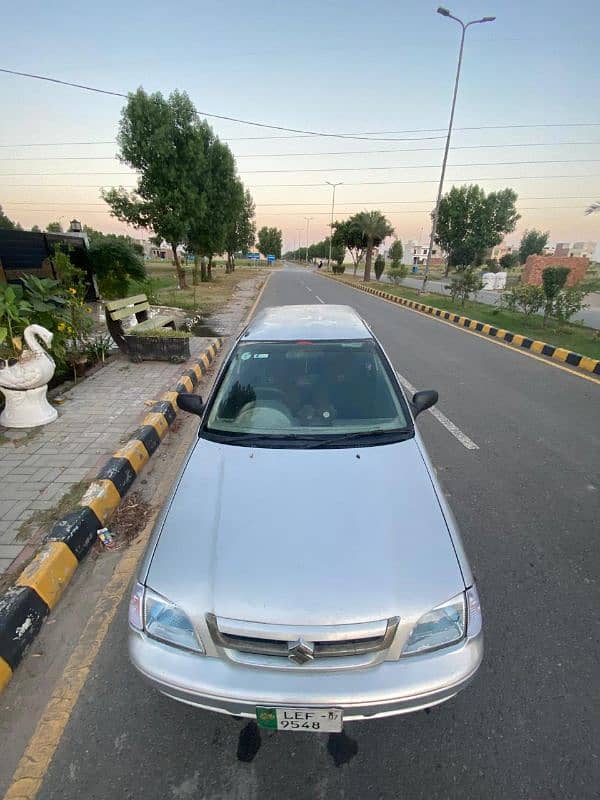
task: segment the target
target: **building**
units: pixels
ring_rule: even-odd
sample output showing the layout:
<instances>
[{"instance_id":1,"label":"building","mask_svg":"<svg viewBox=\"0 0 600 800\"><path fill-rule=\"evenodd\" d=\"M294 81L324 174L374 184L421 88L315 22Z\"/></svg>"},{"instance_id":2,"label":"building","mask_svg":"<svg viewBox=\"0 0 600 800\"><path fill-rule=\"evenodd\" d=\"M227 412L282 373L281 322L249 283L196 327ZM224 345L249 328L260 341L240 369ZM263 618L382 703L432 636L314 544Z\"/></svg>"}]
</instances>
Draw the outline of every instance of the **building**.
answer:
<instances>
[{"instance_id":1,"label":"building","mask_svg":"<svg viewBox=\"0 0 600 800\"><path fill-rule=\"evenodd\" d=\"M421 266L426 264L429 249L429 245L422 245L415 240L410 240L406 242L404 249L404 264ZM433 246L431 254L431 265L443 265L445 262L445 255L436 244Z\"/></svg>"},{"instance_id":2,"label":"building","mask_svg":"<svg viewBox=\"0 0 600 800\"><path fill-rule=\"evenodd\" d=\"M575 257L587 257L588 259L592 259L598 242L592 241L579 241L572 244L570 250L569 255Z\"/></svg>"},{"instance_id":3,"label":"building","mask_svg":"<svg viewBox=\"0 0 600 800\"><path fill-rule=\"evenodd\" d=\"M497 245L491 249L490 254L490 258L497 260L508 254L513 254L518 255L519 251L519 244L511 244L502 243Z\"/></svg>"},{"instance_id":4,"label":"building","mask_svg":"<svg viewBox=\"0 0 600 800\"><path fill-rule=\"evenodd\" d=\"M143 249L144 258L150 260L166 260L172 257L171 248L163 243L159 247L151 239L140 239L139 242Z\"/></svg>"},{"instance_id":5,"label":"building","mask_svg":"<svg viewBox=\"0 0 600 800\"><path fill-rule=\"evenodd\" d=\"M560 242L556 244L556 246L553 255L559 257L568 257L571 245L570 242Z\"/></svg>"}]
</instances>

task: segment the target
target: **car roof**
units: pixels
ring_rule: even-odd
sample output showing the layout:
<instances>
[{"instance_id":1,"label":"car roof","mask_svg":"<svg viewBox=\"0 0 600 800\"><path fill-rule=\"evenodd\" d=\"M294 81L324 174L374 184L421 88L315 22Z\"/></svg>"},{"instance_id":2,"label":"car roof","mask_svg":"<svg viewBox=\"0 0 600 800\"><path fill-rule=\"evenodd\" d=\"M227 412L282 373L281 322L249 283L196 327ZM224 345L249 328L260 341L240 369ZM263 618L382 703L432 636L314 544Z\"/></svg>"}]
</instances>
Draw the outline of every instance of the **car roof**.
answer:
<instances>
[{"instance_id":1,"label":"car roof","mask_svg":"<svg viewBox=\"0 0 600 800\"><path fill-rule=\"evenodd\" d=\"M333 340L342 340L371 339L372 335L365 323L353 308L348 306L307 304L270 307L258 313L250 323L241 338L246 341Z\"/></svg>"}]
</instances>

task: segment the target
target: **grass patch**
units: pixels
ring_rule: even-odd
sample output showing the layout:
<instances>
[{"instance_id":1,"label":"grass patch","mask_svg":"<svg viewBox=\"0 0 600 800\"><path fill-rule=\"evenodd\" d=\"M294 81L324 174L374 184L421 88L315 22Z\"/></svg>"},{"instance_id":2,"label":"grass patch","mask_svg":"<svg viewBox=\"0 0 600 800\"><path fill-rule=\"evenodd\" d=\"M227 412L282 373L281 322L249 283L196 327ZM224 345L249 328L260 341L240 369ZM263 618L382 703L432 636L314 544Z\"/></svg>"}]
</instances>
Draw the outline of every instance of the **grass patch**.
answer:
<instances>
[{"instance_id":1,"label":"grass patch","mask_svg":"<svg viewBox=\"0 0 600 800\"><path fill-rule=\"evenodd\" d=\"M127 335L144 337L163 338L189 338L193 335L190 332L181 330L175 330L171 328L164 327L151 329L145 329L141 331L137 331L137 325L127 331Z\"/></svg>"},{"instance_id":2,"label":"grass patch","mask_svg":"<svg viewBox=\"0 0 600 800\"><path fill-rule=\"evenodd\" d=\"M581 325L568 323L560 328L554 320L544 327L542 316L528 315L473 301L468 301L463 305L447 296L433 293L418 294L418 291L404 286L400 287L371 281L368 285L391 294L465 316L497 327L579 353L600 360L600 335L596 330ZM344 277L344 282L357 283L358 281Z\"/></svg>"}]
</instances>

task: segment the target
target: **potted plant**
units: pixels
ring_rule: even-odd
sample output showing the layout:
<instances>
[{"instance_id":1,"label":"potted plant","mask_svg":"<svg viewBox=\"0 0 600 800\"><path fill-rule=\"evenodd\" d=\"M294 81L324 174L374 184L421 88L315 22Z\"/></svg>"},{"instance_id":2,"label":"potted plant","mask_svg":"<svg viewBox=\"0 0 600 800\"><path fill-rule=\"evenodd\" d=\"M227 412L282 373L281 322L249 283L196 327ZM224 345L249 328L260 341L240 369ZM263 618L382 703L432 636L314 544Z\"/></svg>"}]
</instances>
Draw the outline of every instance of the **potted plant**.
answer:
<instances>
[{"instance_id":1,"label":"potted plant","mask_svg":"<svg viewBox=\"0 0 600 800\"><path fill-rule=\"evenodd\" d=\"M180 363L190 358L189 341L191 336L190 332L165 327L153 329L144 329L140 332L136 332L136 327L132 327L124 337L129 351L130 359L135 362L140 362L144 360L160 360Z\"/></svg>"}]
</instances>

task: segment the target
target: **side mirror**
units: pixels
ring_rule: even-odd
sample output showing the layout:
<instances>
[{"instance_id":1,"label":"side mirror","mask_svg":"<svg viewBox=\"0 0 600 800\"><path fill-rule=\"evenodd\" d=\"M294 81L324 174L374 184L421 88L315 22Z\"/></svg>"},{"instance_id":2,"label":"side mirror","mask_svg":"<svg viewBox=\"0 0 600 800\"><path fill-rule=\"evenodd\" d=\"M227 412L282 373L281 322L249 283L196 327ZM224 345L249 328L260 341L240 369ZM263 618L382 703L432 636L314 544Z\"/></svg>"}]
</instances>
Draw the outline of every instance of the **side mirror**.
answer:
<instances>
[{"instance_id":1,"label":"side mirror","mask_svg":"<svg viewBox=\"0 0 600 800\"><path fill-rule=\"evenodd\" d=\"M438 402L439 396L437 390L425 390L414 393L411 403L411 407L415 418L422 412L432 407Z\"/></svg>"},{"instance_id":2,"label":"side mirror","mask_svg":"<svg viewBox=\"0 0 600 800\"><path fill-rule=\"evenodd\" d=\"M177 404L179 408L190 413L200 416L203 414L204 409L204 405L201 397L192 393L179 393L177 397Z\"/></svg>"}]
</instances>

